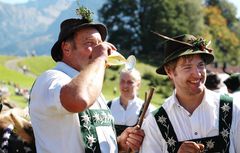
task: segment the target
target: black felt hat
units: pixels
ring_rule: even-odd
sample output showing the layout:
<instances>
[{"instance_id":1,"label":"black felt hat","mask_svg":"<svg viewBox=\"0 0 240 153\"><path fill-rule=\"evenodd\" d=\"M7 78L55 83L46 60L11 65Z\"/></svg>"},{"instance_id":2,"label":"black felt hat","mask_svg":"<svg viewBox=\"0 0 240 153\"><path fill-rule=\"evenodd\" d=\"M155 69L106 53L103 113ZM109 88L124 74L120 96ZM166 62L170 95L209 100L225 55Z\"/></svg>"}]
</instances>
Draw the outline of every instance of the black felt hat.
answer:
<instances>
[{"instance_id":1,"label":"black felt hat","mask_svg":"<svg viewBox=\"0 0 240 153\"><path fill-rule=\"evenodd\" d=\"M240 73L232 73L234 74L230 74L232 75L224 81L224 82L228 89L229 89L233 92L238 91L240 90Z\"/></svg>"},{"instance_id":2,"label":"black felt hat","mask_svg":"<svg viewBox=\"0 0 240 153\"><path fill-rule=\"evenodd\" d=\"M211 90L220 89L221 85L221 79L217 73L215 73L211 72L207 74L207 76L205 84L206 87Z\"/></svg>"},{"instance_id":3,"label":"black felt hat","mask_svg":"<svg viewBox=\"0 0 240 153\"><path fill-rule=\"evenodd\" d=\"M103 41L106 39L107 34L107 30L106 26L100 23L95 23L84 18L82 19L72 18L63 21L60 26L60 31L58 39L53 46L51 50L51 55L55 62L60 61L61 61L62 57L62 54L61 43L65 40L75 32L80 29L82 29L88 27L92 27L96 28L99 32Z\"/></svg>"},{"instance_id":4,"label":"black felt hat","mask_svg":"<svg viewBox=\"0 0 240 153\"><path fill-rule=\"evenodd\" d=\"M152 32L155 34L160 38L165 40L163 44L163 52L162 59L164 59L160 61L160 65L157 69L156 71L157 73L162 75L166 75L166 73L164 69L164 65L169 62L182 56L188 55L201 54L202 56L205 60L206 64L207 64L211 63L214 59L214 55L212 53L212 49L207 48L208 45L207 45L205 40L201 38L196 38L195 36L188 34L186 34L178 36L171 38L168 37L155 32Z\"/></svg>"}]
</instances>

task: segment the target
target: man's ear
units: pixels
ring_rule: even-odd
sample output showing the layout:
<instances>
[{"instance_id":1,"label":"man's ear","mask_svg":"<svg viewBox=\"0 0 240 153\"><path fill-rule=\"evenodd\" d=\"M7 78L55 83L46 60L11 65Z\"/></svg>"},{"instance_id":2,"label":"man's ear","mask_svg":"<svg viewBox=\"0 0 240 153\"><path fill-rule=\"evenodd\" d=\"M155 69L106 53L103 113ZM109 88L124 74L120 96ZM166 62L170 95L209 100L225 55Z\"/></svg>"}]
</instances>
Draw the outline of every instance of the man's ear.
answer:
<instances>
[{"instance_id":1,"label":"man's ear","mask_svg":"<svg viewBox=\"0 0 240 153\"><path fill-rule=\"evenodd\" d=\"M137 87L140 88L141 84L141 81L138 81L137 83Z\"/></svg>"},{"instance_id":2,"label":"man's ear","mask_svg":"<svg viewBox=\"0 0 240 153\"><path fill-rule=\"evenodd\" d=\"M69 56L70 54L71 46L70 42L65 42L64 40L61 44L62 52L63 52L63 56Z\"/></svg>"},{"instance_id":3,"label":"man's ear","mask_svg":"<svg viewBox=\"0 0 240 153\"><path fill-rule=\"evenodd\" d=\"M171 73L172 75L171 70L169 67L168 67L164 66L164 69L169 79L171 79Z\"/></svg>"}]
</instances>

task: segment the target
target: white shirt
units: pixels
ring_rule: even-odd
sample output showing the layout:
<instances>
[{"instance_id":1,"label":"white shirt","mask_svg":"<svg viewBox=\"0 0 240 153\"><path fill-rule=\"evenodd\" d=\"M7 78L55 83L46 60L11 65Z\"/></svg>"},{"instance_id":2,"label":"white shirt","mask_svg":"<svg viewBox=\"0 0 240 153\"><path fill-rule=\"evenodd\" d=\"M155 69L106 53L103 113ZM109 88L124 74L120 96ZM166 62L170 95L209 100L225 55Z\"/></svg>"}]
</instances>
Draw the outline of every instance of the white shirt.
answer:
<instances>
[{"instance_id":1,"label":"white shirt","mask_svg":"<svg viewBox=\"0 0 240 153\"><path fill-rule=\"evenodd\" d=\"M231 94L231 96L237 100L238 100L239 104L240 102L240 91L237 91Z\"/></svg>"},{"instance_id":2,"label":"white shirt","mask_svg":"<svg viewBox=\"0 0 240 153\"><path fill-rule=\"evenodd\" d=\"M175 92L172 96L165 100L164 104L162 106L167 113L179 141L194 139L205 137L215 136L219 134L218 126L219 124L219 105L220 95L212 91L205 89L205 95L202 102L198 107L193 113L192 115L183 108L179 103L176 97ZM145 137L141 148L140 153L168 153L167 148L167 144L160 131L153 115L151 113L144 121L142 128L145 133ZM235 102L238 102L234 100L233 107L232 125L230 132L230 153L240 153L240 116L240 105Z\"/></svg>"},{"instance_id":3,"label":"white shirt","mask_svg":"<svg viewBox=\"0 0 240 153\"><path fill-rule=\"evenodd\" d=\"M136 124L138 120L139 114L143 104L143 100L137 97L131 100L129 100L126 110L124 109L120 103L120 97L118 97L112 100L112 104L110 109L114 118L114 120L115 124L119 125L123 125L132 126ZM154 106L153 106L150 104L147 111L145 116L146 116L155 109Z\"/></svg>"},{"instance_id":4,"label":"white shirt","mask_svg":"<svg viewBox=\"0 0 240 153\"><path fill-rule=\"evenodd\" d=\"M58 62L56 67L52 70L49 70L43 73L36 81L31 92L31 99L29 107L30 109L30 115L35 138L37 151L39 153L84 153L84 147L82 138L80 130L80 125L79 120L78 113L73 113L69 112L61 105L60 98L60 90L62 86L70 82L73 77L80 73L62 62ZM100 145L101 152L106 153L116 153L118 152L116 139L116 135L111 127L104 126L104 127L101 126L96 128ZM90 109L99 107L105 109L107 109L106 103L104 97L100 96Z\"/></svg>"}]
</instances>

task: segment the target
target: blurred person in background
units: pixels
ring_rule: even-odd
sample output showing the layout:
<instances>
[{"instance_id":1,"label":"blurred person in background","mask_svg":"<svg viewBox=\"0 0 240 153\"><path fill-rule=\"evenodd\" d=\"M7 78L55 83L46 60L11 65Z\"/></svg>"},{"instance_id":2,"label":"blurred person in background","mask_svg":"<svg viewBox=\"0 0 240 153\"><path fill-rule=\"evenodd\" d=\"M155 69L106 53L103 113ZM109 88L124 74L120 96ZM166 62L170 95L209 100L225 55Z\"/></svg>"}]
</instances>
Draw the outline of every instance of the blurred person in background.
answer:
<instances>
[{"instance_id":1,"label":"blurred person in background","mask_svg":"<svg viewBox=\"0 0 240 153\"><path fill-rule=\"evenodd\" d=\"M229 78L227 78L224 82L228 89L229 93L231 93L232 96L238 98L236 99L240 99L240 73L234 73L232 74L231 74Z\"/></svg>"},{"instance_id":2,"label":"blurred person in background","mask_svg":"<svg viewBox=\"0 0 240 153\"><path fill-rule=\"evenodd\" d=\"M120 96L115 98L107 103L111 111L114 118L114 122L117 134L118 135L119 135L128 127L135 126L141 114L141 109L143 106L144 101L138 97L138 92L140 88L141 84L141 77L140 72L136 69L135 68L130 70L126 68L123 68L120 73L119 87L120 95ZM147 111L146 116L152 111L154 110L154 106L150 104Z\"/></svg>"},{"instance_id":3,"label":"blurred person in background","mask_svg":"<svg viewBox=\"0 0 240 153\"><path fill-rule=\"evenodd\" d=\"M205 86L209 89L216 92L224 94L225 92L227 95L228 91L228 90L226 86L223 82L222 77L221 79L220 74L212 72L208 72L207 74L206 83L205 81Z\"/></svg>"}]
</instances>

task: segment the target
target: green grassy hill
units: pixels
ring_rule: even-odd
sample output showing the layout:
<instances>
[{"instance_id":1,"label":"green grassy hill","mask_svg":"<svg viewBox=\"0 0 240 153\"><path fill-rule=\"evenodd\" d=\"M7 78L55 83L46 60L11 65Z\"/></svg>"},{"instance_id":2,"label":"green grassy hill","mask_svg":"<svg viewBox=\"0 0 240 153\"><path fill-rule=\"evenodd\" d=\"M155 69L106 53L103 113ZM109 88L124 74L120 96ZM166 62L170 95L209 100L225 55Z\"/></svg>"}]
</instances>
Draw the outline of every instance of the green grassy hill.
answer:
<instances>
[{"instance_id":1,"label":"green grassy hill","mask_svg":"<svg viewBox=\"0 0 240 153\"><path fill-rule=\"evenodd\" d=\"M11 94L9 96L10 101L17 105L17 106L24 107L27 105L26 100L24 97L15 95L15 87L20 87L23 89L29 89L34 81L35 79L35 78L28 76L27 76L20 72L9 69L5 67L5 62L9 61L10 60L16 59L18 57L8 56L0 56L0 87L7 86Z\"/></svg>"},{"instance_id":2,"label":"green grassy hill","mask_svg":"<svg viewBox=\"0 0 240 153\"><path fill-rule=\"evenodd\" d=\"M27 68L30 73L35 74L30 76L17 71L11 70L5 67L5 63L10 60L13 60L19 57L7 56L0 56L0 73L1 71L0 80L7 84L11 92L10 101L13 101L17 105L24 108L27 104L26 99L20 96L14 94L15 90L14 86L18 86L22 88L30 89L36 77L42 73L42 72L55 66L54 62L50 56L45 56L27 57L20 60L17 64L19 67L23 67L24 64ZM138 60L136 67L141 73L143 78L141 87L139 93L140 98L144 99L145 92L149 90L151 86L155 86L155 92L152 99L151 103L156 106L158 106L163 102L163 98L169 95L172 90L168 87L164 87L165 83L164 78L156 74L155 71L156 67L151 66L147 64L142 63ZM108 101L115 97L119 96L119 92L118 88L119 84L119 73L123 65L118 67L111 67L106 70L105 78L104 82L103 93ZM113 89L116 87L117 91L114 95Z\"/></svg>"}]
</instances>

